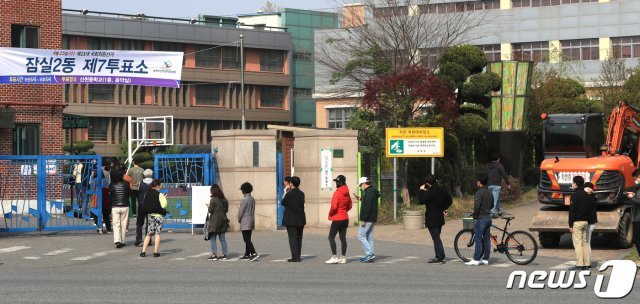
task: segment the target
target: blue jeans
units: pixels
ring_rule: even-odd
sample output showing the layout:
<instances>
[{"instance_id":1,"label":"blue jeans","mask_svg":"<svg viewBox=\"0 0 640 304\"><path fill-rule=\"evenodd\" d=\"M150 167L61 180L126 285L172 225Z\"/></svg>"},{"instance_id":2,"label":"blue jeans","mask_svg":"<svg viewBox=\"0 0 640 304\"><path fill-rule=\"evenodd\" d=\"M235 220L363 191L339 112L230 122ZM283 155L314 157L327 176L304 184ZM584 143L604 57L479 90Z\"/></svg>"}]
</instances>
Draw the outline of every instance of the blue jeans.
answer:
<instances>
[{"instance_id":1,"label":"blue jeans","mask_svg":"<svg viewBox=\"0 0 640 304\"><path fill-rule=\"evenodd\" d=\"M365 255L374 255L374 233L373 231L375 223L369 222L365 222L364 226L360 225L358 234L358 238L362 245Z\"/></svg>"},{"instance_id":2,"label":"blue jeans","mask_svg":"<svg viewBox=\"0 0 640 304\"><path fill-rule=\"evenodd\" d=\"M499 199L501 190L501 186L488 186L488 188L491 192L493 197L493 203L494 201L493 207L491 210L491 214L497 214L500 209L501 211Z\"/></svg>"},{"instance_id":3,"label":"blue jeans","mask_svg":"<svg viewBox=\"0 0 640 304\"><path fill-rule=\"evenodd\" d=\"M484 218L480 219L477 219L475 224L474 231L474 236L475 250L473 259L476 261L480 261L481 259L488 260L490 255L491 249L490 230L492 223L491 218ZM483 250L483 243L484 245L484 253Z\"/></svg>"},{"instance_id":4,"label":"blue jeans","mask_svg":"<svg viewBox=\"0 0 640 304\"><path fill-rule=\"evenodd\" d=\"M212 254L216 254L217 250L216 237L218 237L220 241L222 249L222 253L223 255L227 255L228 251L227 249L227 245L225 237L225 233L212 233L210 237L211 246L211 250Z\"/></svg>"}]
</instances>

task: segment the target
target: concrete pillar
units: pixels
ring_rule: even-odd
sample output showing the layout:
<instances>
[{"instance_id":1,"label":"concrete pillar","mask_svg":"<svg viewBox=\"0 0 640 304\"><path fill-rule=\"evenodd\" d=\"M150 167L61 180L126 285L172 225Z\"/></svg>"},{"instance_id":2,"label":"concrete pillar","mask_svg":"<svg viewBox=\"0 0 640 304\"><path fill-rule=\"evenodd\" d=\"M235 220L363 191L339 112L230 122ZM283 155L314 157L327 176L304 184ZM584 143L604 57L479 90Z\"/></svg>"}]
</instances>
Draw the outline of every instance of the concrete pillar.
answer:
<instances>
[{"instance_id":1,"label":"concrete pillar","mask_svg":"<svg viewBox=\"0 0 640 304\"><path fill-rule=\"evenodd\" d=\"M509 61L513 59L512 58L513 51L511 43L502 43L500 44L501 48L501 60L505 61Z\"/></svg>"},{"instance_id":2,"label":"concrete pillar","mask_svg":"<svg viewBox=\"0 0 640 304\"><path fill-rule=\"evenodd\" d=\"M307 221L307 227L330 227L328 216L332 194L335 190L335 183L331 180L331 188L321 189L321 149L331 149L333 153L332 162L330 179L332 180L338 175L345 175L350 192L355 192L357 188L357 159L358 147L357 136L358 132L354 130L309 130L307 131L294 131L295 145L294 155L295 163L295 171L294 175L300 177L301 181L300 189L305 193L305 209ZM357 201L353 200L354 206L349 213L350 223L356 222L358 213ZM336 155L335 150L342 150L342 157Z\"/></svg>"},{"instance_id":3,"label":"concrete pillar","mask_svg":"<svg viewBox=\"0 0 640 304\"><path fill-rule=\"evenodd\" d=\"M549 41L549 62L552 63L558 63L562 61L562 53L561 44L560 40L551 40L553 41Z\"/></svg>"},{"instance_id":4,"label":"concrete pillar","mask_svg":"<svg viewBox=\"0 0 640 304\"><path fill-rule=\"evenodd\" d=\"M604 61L610 58L612 53L612 47L611 38L609 37L602 37L604 38L599 38L599 59L600 61Z\"/></svg>"},{"instance_id":5,"label":"concrete pillar","mask_svg":"<svg viewBox=\"0 0 640 304\"><path fill-rule=\"evenodd\" d=\"M231 228L234 232L239 230L239 224L237 220L238 209L243 196L239 188L242 183L247 182L251 183L254 189L252 195L256 199L255 222L257 230L275 230L277 222L276 205L276 190L277 186L276 171L276 130L220 130L211 132L212 140L212 151L218 150L216 156L220 178L219 183L230 203L228 216L231 220ZM254 166L254 152L257 154L258 166ZM254 151L254 142L257 142L258 150Z\"/></svg>"}]
</instances>

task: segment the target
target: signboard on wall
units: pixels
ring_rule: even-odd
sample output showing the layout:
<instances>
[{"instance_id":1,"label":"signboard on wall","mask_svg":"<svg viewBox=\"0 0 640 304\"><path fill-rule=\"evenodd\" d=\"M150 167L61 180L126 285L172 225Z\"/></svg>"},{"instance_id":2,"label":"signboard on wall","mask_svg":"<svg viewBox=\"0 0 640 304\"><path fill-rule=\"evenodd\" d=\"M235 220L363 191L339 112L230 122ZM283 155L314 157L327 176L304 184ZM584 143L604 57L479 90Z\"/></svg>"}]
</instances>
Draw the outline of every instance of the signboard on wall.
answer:
<instances>
[{"instance_id":1,"label":"signboard on wall","mask_svg":"<svg viewBox=\"0 0 640 304\"><path fill-rule=\"evenodd\" d=\"M197 225L205 223L208 210L208 205L210 201L210 197L211 195L210 190L211 186L192 186L191 191L192 199L191 197L192 219L192 225Z\"/></svg>"},{"instance_id":2,"label":"signboard on wall","mask_svg":"<svg viewBox=\"0 0 640 304\"><path fill-rule=\"evenodd\" d=\"M321 149L320 153L321 161L321 165L320 172L321 170L320 186L321 190L327 189L332 190L332 157L333 157L332 153L332 149Z\"/></svg>"},{"instance_id":3,"label":"signboard on wall","mask_svg":"<svg viewBox=\"0 0 640 304\"><path fill-rule=\"evenodd\" d=\"M180 88L183 56L183 52L130 51L108 50L59 50L12 48L0 48L0 84L98 84L131 85L170 87Z\"/></svg>"},{"instance_id":4,"label":"signboard on wall","mask_svg":"<svg viewBox=\"0 0 640 304\"><path fill-rule=\"evenodd\" d=\"M444 157L444 129L441 127L434 128L386 128L386 141L385 149L387 157Z\"/></svg>"}]
</instances>

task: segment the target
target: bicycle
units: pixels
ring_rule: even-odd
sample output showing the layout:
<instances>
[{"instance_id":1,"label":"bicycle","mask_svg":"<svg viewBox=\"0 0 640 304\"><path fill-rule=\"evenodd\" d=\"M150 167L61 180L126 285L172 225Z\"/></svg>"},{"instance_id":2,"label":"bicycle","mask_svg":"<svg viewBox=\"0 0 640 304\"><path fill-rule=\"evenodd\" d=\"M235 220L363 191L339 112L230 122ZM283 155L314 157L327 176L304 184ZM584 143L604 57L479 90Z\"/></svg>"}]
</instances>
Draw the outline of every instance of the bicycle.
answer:
<instances>
[{"instance_id":1,"label":"bicycle","mask_svg":"<svg viewBox=\"0 0 640 304\"><path fill-rule=\"evenodd\" d=\"M520 265L526 265L532 262L537 255L538 245L535 239L530 233L523 231L508 232L507 228L510 223L515 217L512 215L505 215L500 218L505 220L504 230L493 224L490 226L502 232L502 237L499 243L497 240L497 236L490 233L491 240L495 247L492 251L506 254L508 259L514 263ZM475 250L474 239L474 230L462 229L456 236L454 240L454 248L456 253L461 260L465 262L470 261L473 256Z\"/></svg>"}]
</instances>

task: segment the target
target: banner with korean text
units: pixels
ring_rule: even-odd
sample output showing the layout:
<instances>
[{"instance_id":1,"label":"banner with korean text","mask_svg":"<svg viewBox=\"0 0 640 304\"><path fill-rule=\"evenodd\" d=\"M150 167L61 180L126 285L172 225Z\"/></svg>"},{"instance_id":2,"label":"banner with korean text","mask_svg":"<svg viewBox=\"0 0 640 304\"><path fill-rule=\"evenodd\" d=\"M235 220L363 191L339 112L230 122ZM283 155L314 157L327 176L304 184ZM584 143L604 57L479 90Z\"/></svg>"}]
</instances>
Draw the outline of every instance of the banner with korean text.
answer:
<instances>
[{"instance_id":1,"label":"banner with korean text","mask_svg":"<svg viewBox=\"0 0 640 304\"><path fill-rule=\"evenodd\" d=\"M59 50L12 48L0 48L0 84L101 84L154 86L179 88L180 84L183 56L183 52L129 51L107 50Z\"/></svg>"}]
</instances>

